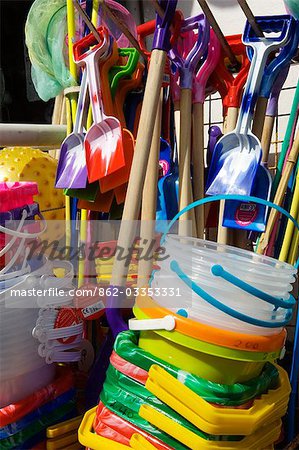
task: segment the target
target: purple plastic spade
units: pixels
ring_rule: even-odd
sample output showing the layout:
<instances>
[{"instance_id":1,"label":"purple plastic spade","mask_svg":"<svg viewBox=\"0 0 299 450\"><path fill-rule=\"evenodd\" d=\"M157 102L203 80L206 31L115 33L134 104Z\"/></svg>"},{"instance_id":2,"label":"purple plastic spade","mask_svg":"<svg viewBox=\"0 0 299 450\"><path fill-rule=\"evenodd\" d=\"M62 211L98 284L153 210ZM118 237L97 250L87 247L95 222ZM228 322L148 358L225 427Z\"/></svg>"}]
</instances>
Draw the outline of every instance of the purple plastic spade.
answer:
<instances>
[{"instance_id":1,"label":"purple plastic spade","mask_svg":"<svg viewBox=\"0 0 299 450\"><path fill-rule=\"evenodd\" d=\"M76 117L75 123L73 131L62 143L58 165L56 179L56 188L72 189L79 188L85 188L87 180L87 172L84 145L83 121L85 114L87 91L87 73L85 69L82 77L79 95Z\"/></svg>"}]
</instances>

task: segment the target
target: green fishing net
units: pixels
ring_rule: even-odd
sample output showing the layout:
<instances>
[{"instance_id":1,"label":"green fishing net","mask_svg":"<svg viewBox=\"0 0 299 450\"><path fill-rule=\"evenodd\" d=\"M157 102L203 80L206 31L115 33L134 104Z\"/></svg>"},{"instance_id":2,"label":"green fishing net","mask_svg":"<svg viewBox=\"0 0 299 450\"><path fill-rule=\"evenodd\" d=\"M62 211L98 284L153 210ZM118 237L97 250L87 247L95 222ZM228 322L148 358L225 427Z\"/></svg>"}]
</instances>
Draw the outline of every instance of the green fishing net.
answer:
<instances>
[{"instance_id":1,"label":"green fishing net","mask_svg":"<svg viewBox=\"0 0 299 450\"><path fill-rule=\"evenodd\" d=\"M68 56L67 36L66 5L66 0L35 0L28 14L25 29L25 39L32 65L32 69L31 74L34 85L39 96L42 100L47 101L57 95L65 88L77 84L72 77L67 66Z\"/></svg>"}]
</instances>

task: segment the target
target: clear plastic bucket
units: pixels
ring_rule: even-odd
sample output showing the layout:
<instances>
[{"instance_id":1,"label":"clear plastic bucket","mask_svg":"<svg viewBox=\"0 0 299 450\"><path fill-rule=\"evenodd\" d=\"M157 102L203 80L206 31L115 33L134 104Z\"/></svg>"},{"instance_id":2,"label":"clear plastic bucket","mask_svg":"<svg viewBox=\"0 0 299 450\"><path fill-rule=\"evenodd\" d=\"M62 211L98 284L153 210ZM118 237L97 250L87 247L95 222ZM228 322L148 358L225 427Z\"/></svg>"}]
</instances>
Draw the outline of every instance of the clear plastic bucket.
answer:
<instances>
[{"instance_id":1,"label":"clear plastic bucket","mask_svg":"<svg viewBox=\"0 0 299 450\"><path fill-rule=\"evenodd\" d=\"M169 256L159 263L160 269L155 272L151 283L153 290L153 297L158 304L176 313L180 311L188 317L193 320L213 326L229 330L252 334L269 335L279 333L283 327L276 327L276 323L285 321L290 310L282 308L275 309L273 305L264 301L223 278L215 276L212 272L212 267L220 265L226 271L251 286L269 295L282 300L289 300L292 284L295 280L296 269L292 266L269 257L255 254L255 253L216 243L193 238L168 235L164 243L165 254ZM177 261L182 272L209 295L217 299L227 306L241 313L273 324L273 326L264 327L251 324L233 317L208 303L180 278L173 270L172 261ZM155 292L162 292L164 287L164 292L168 292L173 288L178 295L174 297L156 295Z\"/></svg>"},{"instance_id":2,"label":"clear plastic bucket","mask_svg":"<svg viewBox=\"0 0 299 450\"><path fill-rule=\"evenodd\" d=\"M0 396L2 405L6 405L18 400L15 397L22 398L43 386L49 382L53 373L53 366L46 363L45 359L40 356L38 352L39 343L32 335L32 331L39 317L39 312L38 297L25 297L14 295L10 295L12 289L24 289L34 287L38 289L56 286L59 288L64 284L70 285L73 275L71 269L65 278L55 279L53 273L53 269L64 265L60 261L56 263L45 261L45 264L37 270L24 277L20 277L20 282L0 293L0 377L1 381L0 390ZM21 386L14 386L16 382Z\"/></svg>"}]
</instances>

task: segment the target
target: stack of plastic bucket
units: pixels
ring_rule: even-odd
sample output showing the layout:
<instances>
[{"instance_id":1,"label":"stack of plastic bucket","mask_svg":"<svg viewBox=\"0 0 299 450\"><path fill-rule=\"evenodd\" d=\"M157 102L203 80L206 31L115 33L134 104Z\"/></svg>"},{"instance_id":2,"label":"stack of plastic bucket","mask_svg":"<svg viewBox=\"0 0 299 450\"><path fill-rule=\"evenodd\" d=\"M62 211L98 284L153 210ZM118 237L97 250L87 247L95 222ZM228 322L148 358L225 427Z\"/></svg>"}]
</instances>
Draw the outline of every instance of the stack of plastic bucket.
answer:
<instances>
[{"instance_id":1,"label":"stack of plastic bucket","mask_svg":"<svg viewBox=\"0 0 299 450\"><path fill-rule=\"evenodd\" d=\"M139 320L160 318L174 313L175 321L175 329L171 331L159 330L142 332L139 345L156 356L162 356L183 369L209 380L229 384L249 380L260 373L266 361L273 362L279 358L283 350L285 338L285 326L290 320L295 302L289 293L295 280L296 269L288 264L278 262L273 259L235 248L190 238L181 238L177 236L168 236L165 244L166 252L169 257L160 263L161 270L154 273L151 285L153 298L138 297L134 313ZM162 292L170 292L171 287L179 296L158 296Z\"/></svg>"},{"instance_id":2,"label":"stack of plastic bucket","mask_svg":"<svg viewBox=\"0 0 299 450\"><path fill-rule=\"evenodd\" d=\"M30 395L25 397L21 400L4 407L0 408L0 445L1 449L30 449L45 439L47 427L62 421L72 418L77 414L76 407L76 393L74 387L74 381L70 368L58 367L55 378L52 382L41 388L36 390Z\"/></svg>"},{"instance_id":3,"label":"stack of plastic bucket","mask_svg":"<svg viewBox=\"0 0 299 450\"><path fill-rule=\"evenodd\" d=\"M146 351L139 346L139 332L126 331L119 334L116 340L98 407L87 412L79 430L79 441L88 448L97 449L121 448L129 446L133 435L137 433L145 438L154 448L165 449L210 448L214 449L253 448L268 448L279 438L281 426L280 418L285 414L290 389L286 373L276 365L267 362L259 375L247 381L228 385L212 382L184 370ZM113 448L112 443L121 445ZM170 378L166 379L165 374Z\"/></svg>"},{"instance_id":4,"label":"stack of plastic bucket","mask_svg":"<svg viewBox=\"0 0 299 450\"><path fill-rule=\"evenodd\" d=\"M48 365L38 352L38 343L31 334L39 316L38 298L21 294L32 288L41 289L42 280L53 276L53 264L45 259L29 258L29 243L40 236L46 228L46 223L39 211L38 204L33 201L33 196L37 194L37 184L29 182L17 183L0 183L0 256L1 260L0 275L0 447L4 449L30 448L44 439L47 426L72 417L76 414L75 401L75 393L72 374L68 369L56 369L55 365ZM37 215L40 220L36 220Z\"/></svg>"},{"instance_id":5,"label":"stack of plastic bucket","mask_svg":"<svg viewBox=\"0 0 299 450\"><path fill-rule=\"evenodd\" d=\"M38 237L45 227L44 221L34 221L36 215L40 215L38 206L33 200L33 196L38 193L36 183L0 183L1 210L0 215L0 241L1 245L0 252L1 257L0 278L0 375L1 379L0 396L0 408L4 407L23 398L49 383L54 377L54 368L47 366L37 353L37 345L31 334L38 315L37 305L35 299L28 305L28 298L13 294L13 290L25 288L24 284L29 274L39 277L45 273L41 267L32 273L28 253L28 242Z\"/></svg>"},{"instance_id":6,"label":"stack of plastic bucket","mask_svg":"<svg viewBox=\"0 0 299 450\"><path fill-rule=\"evenodd\" d=\"M160 263L160 270L154 273L150 285L152 297L139 295L134 309L135 319L130 325L133 330L120 333L117 337L98 407L86 414L79 430L79 439L82 444L94 449L125 448L132 445L133 433L139 433L146 439L150 448L194 449L273 448L281 433L281 419L286 413L290 391L287 373L275 363L283 356L286 333L285 327L291 319L295 300L290 294L296 271L294 267L263 256L210 242L170 235L163 241L168 257Z\"/></svg>"}]
</instances>

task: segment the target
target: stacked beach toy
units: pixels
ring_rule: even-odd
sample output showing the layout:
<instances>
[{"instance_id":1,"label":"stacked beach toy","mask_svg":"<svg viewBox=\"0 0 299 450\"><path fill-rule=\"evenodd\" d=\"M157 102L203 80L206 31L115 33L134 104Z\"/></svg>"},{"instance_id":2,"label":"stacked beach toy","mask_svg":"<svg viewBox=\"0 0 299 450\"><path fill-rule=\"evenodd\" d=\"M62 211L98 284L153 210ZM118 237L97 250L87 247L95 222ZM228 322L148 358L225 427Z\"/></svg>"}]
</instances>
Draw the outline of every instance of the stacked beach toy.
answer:
<instances>
[{"instance_id":1,"label":"stacked beach toy","mask_svg":"<svg viewBox=\"0 0 299 450\"><path fill-rule=\"evenodd\" d=\"M0 372L1 378L0 401L0 407L4 407L33 393L35 389L41 388L53 379L53 369L47 366L37 353L37 346L31 334L32 329L38 316L36 305L25 300L20 295L14 295L14 289L25 289L24 283L29 273L42 275L43 271L39 271L38 262L29 258L30 250L30 242L38 238L45 228L45 222L40 213L38 204L34 202L33 197L38 194L37 184L32 182L1 182L0 187L0 319L0 338L1 342L0 351ZM38 217L43 220L34 220Z\"/></svg>"},{"instance_id":2,"label":"stacked beach toy","mask_svg":"<svg viewBox=\"0 0 299 450\"><path fill-rule=\"evenodd\" d=\"M51 382L23 398L8 405L0 408L0 443L1 449L32 449L46 437L46 431L48 426L55 424L61 421L69 419L76 415L76 392L74 388L74 382L71 370L68 368L59 367L55 377Z\"/></svg>"},{"instance_id":3,"label":"stacked beach toy","mask_svg":"<svg viewBox=\"0 0 299 450\"><path fill-rule=\"evenodd\" d=\"M272 448L281 435L282 418L286 413L291 389L287 374L276 362L283 357L286 334L285 327L291 319L295 300L290 294L297 270L292 266L269 257L232 247L198 239L165 234L161 239L168 257L159 263L160 269L153 273L150 285L152 297L140 295L134 308L135 318L129 322L130 330L118 333L98 406L86 414L79 430L79 441L90 448L140 448L136 433L143 436L150 448L169 449ZM161 292L170 293L162 297ZM170 294L174 289L176 296Z\"/></svg>"},{"instance_id":4,"label":"stacked beach toy","mask_svg":"<svg viewBox=\"0 0 299 450\"><path fill-rule=\"evenodd\" d=\"M52 362L57 360L62 361L74 361L74 353L69 350L79 345L82 339L83 324L79 323L81 333L77 336L68 328L50 329L56 327L53 313L59 314L54 308L46 307L52 299L45 295L38 297L22 294L27 290L54 287L71 287L73 275L65 272L65 277L60 279L54 275L55 268L65 268L66 264L49 261L44 254L42 259L32 252L32 244L41 239L47 226L39 205L33 200L44 191L44 182L39 195L38 183L25 181L2 181L0 185L0 350L0 447L4 449L32 448L46 437L47 427L60 421L69 419L77 415L76 396L72 371L66 367L56 367ZM26 148L13 163L13 149L3 150L5 159L10 159L12 173L16 169L16 177L23 178L23 174L33 169L37 177L37 159L42 164L51 163L51 159L43 156L42 152ZM65 336L66 330L77 339L74 345L64 345L65 341L57 339ZM40 310L39 298L44 304ZM46 352L45 356L41 351L42 346ZM61 305L63 299L57 299ZM39 338L40 346L35 338ZM47 359L48 354L53 356ZM66 346L68 353L64 352Z\"/></svg>"}]
</instances>

